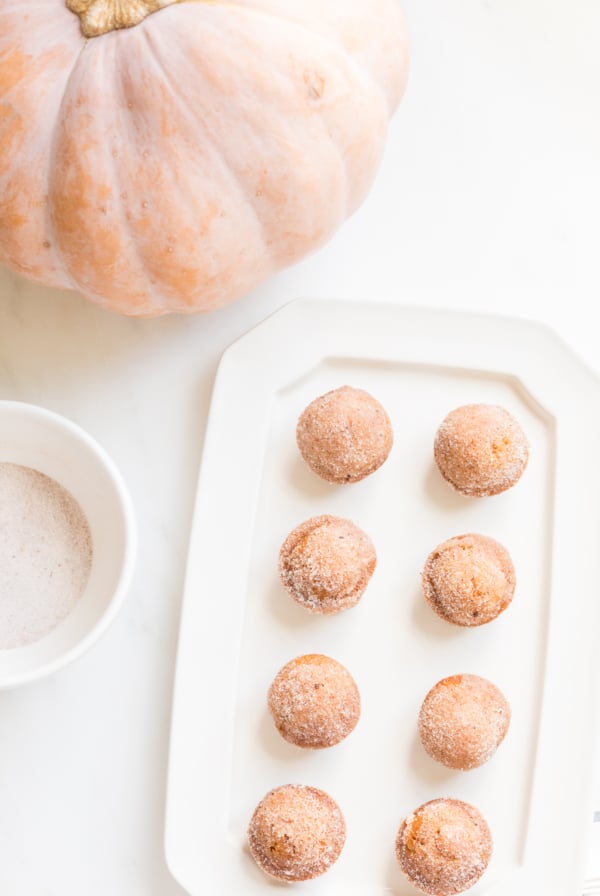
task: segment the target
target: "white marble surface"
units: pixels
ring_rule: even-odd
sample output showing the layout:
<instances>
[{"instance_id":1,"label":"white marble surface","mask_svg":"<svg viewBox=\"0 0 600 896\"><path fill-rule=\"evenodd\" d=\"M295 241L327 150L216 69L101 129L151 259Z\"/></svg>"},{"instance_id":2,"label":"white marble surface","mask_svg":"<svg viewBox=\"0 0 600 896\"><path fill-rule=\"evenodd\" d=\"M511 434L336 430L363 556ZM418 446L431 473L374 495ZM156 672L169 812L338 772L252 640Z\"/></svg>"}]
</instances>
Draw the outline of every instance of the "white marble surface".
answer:
<instances>
[{"instance_id":1,"label":"white marble surface","mask_svg":"<svg viewBox=\"0 0 600 896\"><path fill-rule=\"evenodd\" d=\"M195 482L214 372L221 352L236 337L285 302L302 294L368 298L501 312L540 319L557 329L591 366L600 369L596 305L600 299L598 253L600 193L600 58L597 53L600 7L594 0L455 0L405 0L413 37L412 77L406 99L393 124L386 157L370 199L329 246L311 259L279 276L234 307L205 318L134 321L114 317L73 296L35 286L0 270L0 397L39 403L69 416L91 432L111 453L130 485L140 522L140 555L134 586L119 619L92 652L52 679L0 697L0 893L7 896L175 896L182 892L169 876L161 850L169 715L181 588Z\"/></svg>"}]
</instances>

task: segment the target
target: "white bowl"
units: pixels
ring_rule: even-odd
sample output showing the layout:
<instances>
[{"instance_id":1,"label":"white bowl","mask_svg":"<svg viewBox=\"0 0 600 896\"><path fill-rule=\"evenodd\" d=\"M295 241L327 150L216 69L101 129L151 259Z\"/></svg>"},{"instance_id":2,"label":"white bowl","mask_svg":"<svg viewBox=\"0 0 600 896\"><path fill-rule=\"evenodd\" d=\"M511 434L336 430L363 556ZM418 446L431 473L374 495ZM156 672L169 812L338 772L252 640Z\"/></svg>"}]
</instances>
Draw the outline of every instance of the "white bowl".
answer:
<instances>
[{"instance_id":1,"label":"white bowl","mask_svg":"<svg viewBox=\"0 0 600 896\"><path fill-rule=\"evenodd\" d=\"M63 667L80 655L98 639L115 617L126 595L133 573L137 540L135 517L131 500L121 476L104 450L78 426L57 414L33 405L10 401L0 401L0 462L9 462L33 468L54 479L70 492L80 505L90 526L93 550L91 570L86 587L74 610L48 634L35 643L19 648L0 650L0 689L14 687L50 674Z\"/></svg>"}]
</instances>

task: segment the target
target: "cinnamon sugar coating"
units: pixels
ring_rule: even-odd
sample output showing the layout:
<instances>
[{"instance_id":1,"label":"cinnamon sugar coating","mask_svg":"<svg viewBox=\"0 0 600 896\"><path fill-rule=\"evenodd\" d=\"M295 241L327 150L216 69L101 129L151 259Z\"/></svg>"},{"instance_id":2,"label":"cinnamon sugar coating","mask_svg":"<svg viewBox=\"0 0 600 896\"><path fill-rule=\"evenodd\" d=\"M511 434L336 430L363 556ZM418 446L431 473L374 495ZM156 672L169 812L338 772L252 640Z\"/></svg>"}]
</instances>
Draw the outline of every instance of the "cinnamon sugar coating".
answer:
<instances>
[{"instance_id":1,"label":"cinnamon sugar coating","mask_svg":"<svg viewBox=\"0 0 600 896\"><path fill-rule=\"evenodd\" d=\"M422 805L402 822L396 840L396 857L404 874L417 889L430 896L454 896L470 888L481 878L490 861L493 845L489 827L480 812L473 805L454 799L437 799Z\"/></svg>"},{"instance_id":2,"label":"cinnamon sugar coating","mask_svg":"<svg viewBox=\"0 0 600 896\"><path fill-rule=\"evenodd\" d=\"M477 626L490 622L506 609L511 602L515 591L516 579L513 563L506 548L492 538L477 534L466 534L451 538L437 546L427 559L422 575L422 585L425 598L434 611L445 620L461 626Z\"/></svg>"},{"instance_id":3,"label":"cinnamon sugar coating","mask_svg":"<svg viewBox=\"0 0 600 896\"><path fill-rule=\"evenodd\" d=\"M271 685L268 695L268 706L278 731L285 740L301 748L318 749L334 746L347 737L357 725L360 715L360 696L356 683L346 668L335 660L323 655L312 654L299 657L286 664L279 672Z\"/></svg>"},{"instance_id":4,"label":"cinnamon sugar coating","mask_svg":"<svg viewBox=\"0 0 600 896\"><path fill-rule=\"evenodd\" d=\"M393 442L393 433L390 419L381 404L367 392L344 385L319 397L310 403L299 418L296 434L298 446L304 460L317 475L331 483L347 483L361 480L379 468L389 456Z\"/></svg>"},{"instance_id":5,"label":"cinnamon sugar coating","mask_svg":"<svg viewBox=\"0 0 600 896\"><path fill-rule=\"evenodd\" d=\"M442 476L458 491L466 496L481 497L495 495L515 485L520 478L527 464L529 452L528 441L519 424L509 412L500 406L481 404L472 404L459 407L449 413L438 429L434 444L434 457Z\"/></svg>"},{"instance_id":6,"label":"cinnamon sugar coating","mask_svg":"<svg viewBox=\"0 0 600 896\"><path fill-rule=\"evenodd\" d=\"M419 714L419 735L424 748L431 757L450 768L468 770L481 766L491 758L506 735L510 723L511 711L508 702L500 690L487 679L475 675L466 674L447 677L436 684L425 697Z\"/></svg>"},{"instance_id":7,"label":"cinnamon sugar coating","mask_svg":"<svg viewBox=\"0 0 600 896\"><path fill-rule=\"evenodd\" d=\"M329 515L324 515L308 519L289 534L281 548L279 558L279 571L282 583L291 596L304 607L313 613L330 614L352 607L358 602L365 590L376 566L376 552L370 538L357 526L349 520Z\"/></svg>"},{"instance_id":8,"label":"cinnamon sugar coating","mask_svg":"<svg viewBox=\"0 0 600 896\"><path fill-rule=\"evenodd\" d=\"M342 813L336 802L326 793L316 788L303 785L284 785L269 792L259 804L252 817L248 831L248 841L251 854L261 869L269 875L283 881L302 881L311 879L324 874L338 858L345 843L346 827Z\"/></svg>"}]
</instances>

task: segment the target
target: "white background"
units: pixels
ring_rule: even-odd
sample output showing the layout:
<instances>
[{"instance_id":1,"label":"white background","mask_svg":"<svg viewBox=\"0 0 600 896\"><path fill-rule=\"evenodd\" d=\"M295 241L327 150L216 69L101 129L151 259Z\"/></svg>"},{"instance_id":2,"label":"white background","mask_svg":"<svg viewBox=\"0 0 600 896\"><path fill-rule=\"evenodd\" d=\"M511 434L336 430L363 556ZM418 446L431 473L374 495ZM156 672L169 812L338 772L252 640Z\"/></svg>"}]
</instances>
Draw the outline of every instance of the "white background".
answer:
<instances>
[{"instance_id":1,"label":"white background","mask_svg":"<svg viewBox=\"0 0 600 896\"><path fill-rule=\"evenodd\" d=\"M215 366L223 349L237 336L288 300L304 294L373 299L493 311L542 319L557 329L588 363L600 369L597 304L600 299L600 53L600 4L593 0L404 0L414 43L411 78L405 99L392 125L386 156L370 198L328 247L302 264L278 276L236 306L208 317L131 321L102 312L74 296L34 286L0 270L0 397L34 402L63 413L91 432L110 452L130 485L140 522L140 555L134 587L120 616L106 636L89 654L51 680L0 696L0 894L10 896L175 896L182 893L165 869L162 844L165 780L171 691L182 580L197 470Z\"/></svg>"}]
</instances>

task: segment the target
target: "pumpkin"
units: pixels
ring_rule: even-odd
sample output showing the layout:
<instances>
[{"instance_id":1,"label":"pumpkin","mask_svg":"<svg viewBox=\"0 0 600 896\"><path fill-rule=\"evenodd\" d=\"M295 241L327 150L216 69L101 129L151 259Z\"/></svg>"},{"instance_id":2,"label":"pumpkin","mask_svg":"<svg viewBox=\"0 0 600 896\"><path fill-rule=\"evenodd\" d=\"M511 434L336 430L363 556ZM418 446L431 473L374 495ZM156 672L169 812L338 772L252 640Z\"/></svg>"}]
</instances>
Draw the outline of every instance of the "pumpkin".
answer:
<instances>
[{"instance_id":1,"label":"pumpkin","mask_svg":"<svg viewBox=\"0 0 600 896\"><path fill-rule=\"evenodd\" d=\"M78 290L90 299L129 316L212 310L241 296L271 274L322 245L366 196L381 157L389 119L403 93L407 72L407 34L396 0L17 0L0 0L0 261L39 283Z\"/></svg>"}]
</instances>

